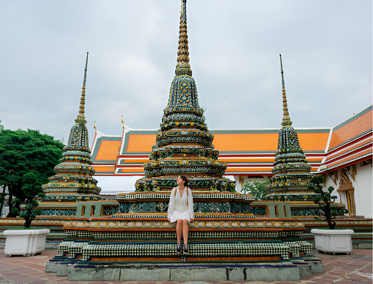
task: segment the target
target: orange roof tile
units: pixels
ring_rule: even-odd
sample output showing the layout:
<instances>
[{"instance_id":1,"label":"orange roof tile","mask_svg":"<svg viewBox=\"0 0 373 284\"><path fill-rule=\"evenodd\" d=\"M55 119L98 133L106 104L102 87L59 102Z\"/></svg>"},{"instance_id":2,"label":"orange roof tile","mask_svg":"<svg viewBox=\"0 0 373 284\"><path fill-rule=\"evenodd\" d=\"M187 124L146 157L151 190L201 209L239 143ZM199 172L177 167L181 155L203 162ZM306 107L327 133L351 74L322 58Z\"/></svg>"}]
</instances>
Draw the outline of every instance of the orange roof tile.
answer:
<instances>
[{"instance_id":1,"label":"orange roof tile","mask_svg":"<svg viewBox=\"0 0 373 284\"><path fill-rule=\"evenodd\" d=\"M155 134L131 134L130 133L127 147L126 152L147 152L150 154L152 150L152 146L157 143L156 142Z\"/></svg>"},{"instance_id":2,"label":"orange roof tile","mask_svg":"<svg viewBox=\"0 0 373 284\"><path fill-rule=\"evenodd\" d=\"M96 173L94 174L107 173L114 173L115 166L114 165L112 166L93 166L94 169Z\"/></svg>"},{"instance_id":3,"label":"orange roof tile","mask_svg":"<svg viewBox=\"0 0 373 284\"><path fill-rule=\"evenodd\" d=\"M221 152L277 152L278 133L220 133L215 133L211 131L214 136L213 146ZM305 129L301 131L306 131L298 134L300 145L304 151L324 151L325 149L329 134L328 132L315 133L312 129L308 134ZM156 142L155 134L136 134L130 133L128 140L127 147L125 150L126 153L151 153L152 147Z\"/></svg>"},{"instance_id":4,"label":"orange roof tile","mask_svg":"<svg viewBox=\"0 0 373 284\"><path fill-rule=\"evenodd\" d=\"M298 133L298 135L300 146L304 152L313 151L325 151L327 143L329 136L329 132L326 132L322 133Z\"/></svg>"},{"instance_id":5,"label":"orange roof tile","mask_svg":"<svg viewBox=\"0 0 373 284\"><path fill-rule=\"evenodd\" d=\"M121 142L122 141L120 141L101 140L99 148L97 154L95 158L96 161L100 161L117 160L118 155L120 150Z\"/></svg>"},{"instance_id":6,"label":"orange roof tile","mask_svg":"<svg viewBox=\"0 0 373 284\"><path fill-rule=\"evenodd\" d=\"M356 159L361 158L368 156L372 157L372 149L370 148L358 152L358 153L348 156L343 159L338 160L332 163L328 164L328 168L331 168L345 164Z\"/></svg>"},{"instance_id":7,"label":"orange roof tile","mask_svg":"<svg viewBox=\"0 0 373 284\"><path fill-rule=\"evenodd\" d=\"M228 133L226 134L214 134L214 138L213 142L215 149L223 152L228 151L240 152L249 151L277 151L278 133L274 133L246 134L236 134Z\"/></svg>"},{"instance_id":8,"label":"orange roof tile","mask_svg":"<svg viewBox=\"0 0 373 284\"><path fill-rule=\"evenodd\" d=\"M350 119L336 127L333 130L332 136L330 144L329 149L330 150L337 147L342 144L352 139L373 128L372 125L372 106L356 116Z\"/></svg>"},{"instance_id":9,"label":"orange roof tile","mask_svg":"<svg viewBox=\"0 0 373 284\"><path fill-rule=\"evenodd\" d=\"M372 137L368 137L368 139L364 139L361 141L357 140L359 141L356 143L352 143L352 145L350 145L350 144L344 147L337 151L333 152L333 154L327 156L326 162L327 161L328 161L335 158L335 157L343 155L345 153L350 152L360 147L362 147L366 145L372 144Z\"/></svg>"}]
</instances>

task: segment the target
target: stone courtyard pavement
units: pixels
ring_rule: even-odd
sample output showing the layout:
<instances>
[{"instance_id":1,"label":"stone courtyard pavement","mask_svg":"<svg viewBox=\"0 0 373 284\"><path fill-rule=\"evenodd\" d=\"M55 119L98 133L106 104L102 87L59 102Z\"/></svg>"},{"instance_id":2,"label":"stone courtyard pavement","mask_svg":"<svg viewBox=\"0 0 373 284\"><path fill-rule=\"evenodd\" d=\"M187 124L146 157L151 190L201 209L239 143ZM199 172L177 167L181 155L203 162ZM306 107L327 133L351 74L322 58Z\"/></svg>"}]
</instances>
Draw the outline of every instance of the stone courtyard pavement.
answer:
<instances>
[{"instance_id":1,"label":"stone courtyard pavement","mask_svg":"<svg viewBox=\"0 0 373 284\"><path fill-rule=\"evenodd\" d=\"M9 257L5 257L3 248L0 251L0 283L77 283L81 284L96 283L116 283L135 284L139 283L148 284L178 283L189 284L206 284L204 283L219 284L246 283L248 282L218 281L201 281L155 282L144 282L127 281L123 282L117 281L105 282L67 281L67 277L56 277L55 274L44 273L46 263L57 254L57 250L47 250L38 255L30 257L15 256ZM252 283L275 283L279 284L292 283L311 283L315 284L330 283L346 284L351 283L358 283L369 284L373 283L372 260L372 249L355 249L350 256L344 254L334 255L324 254L314 251L315 255L322 260L324 267L324 273L314 273L313 276L303 276L300 281L252 281Z\"/></svg>"}]
</instances>

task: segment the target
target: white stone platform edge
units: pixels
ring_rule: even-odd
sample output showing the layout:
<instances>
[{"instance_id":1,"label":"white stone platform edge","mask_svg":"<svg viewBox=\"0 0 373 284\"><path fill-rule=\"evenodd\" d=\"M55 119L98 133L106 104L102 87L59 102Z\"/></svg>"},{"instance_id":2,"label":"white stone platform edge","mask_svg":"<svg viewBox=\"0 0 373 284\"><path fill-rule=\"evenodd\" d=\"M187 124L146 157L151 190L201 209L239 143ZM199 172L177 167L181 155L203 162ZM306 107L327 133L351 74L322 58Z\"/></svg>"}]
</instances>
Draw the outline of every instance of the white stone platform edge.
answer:
<instances>
[{"instance_id":1,"label":"white stone platform edge","mask_svg":"<svg viewBox=\"0 0 373 284\"><path fill-rule=\"evenodd\" d=\"M57 272L57 276L68 276L68 281L183 281L187 280L206 281L299 281L301 278L301 270L295 265L289 264L283 265L279 264L275 265L256 264L250 265L234 265L230 264L208 265L192 265L187 264L173 265L80 265L51 263L51 268L46 267L46 272L53 270Z\"/></svg>"}]
</instances>

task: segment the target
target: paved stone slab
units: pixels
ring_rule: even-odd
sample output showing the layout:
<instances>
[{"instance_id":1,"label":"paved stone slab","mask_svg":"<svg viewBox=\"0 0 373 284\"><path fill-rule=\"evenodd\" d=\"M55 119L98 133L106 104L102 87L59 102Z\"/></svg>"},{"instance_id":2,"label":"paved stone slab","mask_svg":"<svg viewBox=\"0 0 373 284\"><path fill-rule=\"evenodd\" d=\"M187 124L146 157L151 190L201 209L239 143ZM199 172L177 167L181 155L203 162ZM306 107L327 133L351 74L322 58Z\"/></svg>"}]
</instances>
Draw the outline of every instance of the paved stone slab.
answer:
<instances>
[{"instance_id":1,"label":"paved stone slab","mask_svg":"<svg viewBox=\"0 0 373 284\"><path fill-rule=\"evenodd\" d=\"M186 267L184 268L179 268L171 269L171 272L170 281L178 281L193 280L214 281L218 281L227 280L227 269L225 268L190 268Z\"/></svg>"},{"instance_id":2,"label":"paved stone slab","mask_svg":"<svg viewBox=\"0 0 373 284\"><path fill-rule=\"evenodd\" d=\"M63 276L68 276L68 265L66 264L60 264L60 262L57 266L57 269L56 276L60 277Z\"/></svg>"},{"instance_id":3,"label":"paved stone slab","mask_svg":"<svg viewBox=\"0 0 373 284\"><path fill-rule=\"evenodd\" d=\"M244 269L242 268L227 268L228 274L228 279L226 280L233 281L244 281L245 279Z\"/></svg>"},{"instance_id":4,"label":"paved stone slab","mask_svg":"<svg viewBox=\"0 0 373 284\"><path fill-rule=\"evenodd\" d=\"M120 278L120 268L111 268L105 267L91 268L69 267L68 277L68 281L112 281L119 280Z\"/></svg>"},{"instance_id":5,"label":"paved stone slab","mask_svg":"<svg viewBox=\"0 0 373 284\"><path fill-rule=\"evenodd\" d=\"M264 268L266 267L260 268L253 267L251 268L247 268L246 271L246 281L299 281L300 279L300 272L298 268L297 267L277 268Z\"/></svg>"},{"instance_id":6,"label":"paved stone slab","mask_svg":"<svg viewBox=\"0 0 373 284\"><path fill-rule=\"evenodd\" d=\"M184 284L211 284L209 282L201 281L188 281L184 282Z\"/></svg>"},{"instance_id":7,"label":"paved stone slab","mask_svg":"<svg viewBox=\"0 0 373 284\"><path fill-rule=\"evenodd\" d=\"M45 271L47 273L56 273L57 271L57 269L59 262L49 262L46 264Z\"/></svg>"},{"instance_id":8,"label":"paved stone slab","mask_svg":"<svg viewBox=\"0 0 373 284\"><path fill-rule=\"evenodd\" d=\"M324 272L323 265L321 262L309 262L311 266L312 272L322 273Z\"/></svg>"},{"instance_id":9,"label":"paved stone slab","mask_svg":"<svg viewBox=\"0 0 373 284\"><path fill-rule=\"evenodd\" d=\"M303 265L305 264L300 265L296 264L298 268L300 271L300 276L312 276L312 269L310 264L307 264Z\"/></svg>"},{"instance_id":10,"label":"paved stone slab","mask_svg":"<svg viewBox=\"0 0 373 284\"><path fill-rule=\"evenodd\" d=\"M121 268L120 275L120 280L123 281L168 281L170 278L170 269L168 268Z\"/></svg>"},{"instance_id":11,"label":"paved stone slab","mask_svg":"<svg viewBox=\"0 0 373 284\"><path fill-rule=\"evenodd\" d=\"M302 276L300 281L284 281L281 283L306 284L311 283L320 284L329 279L337 283L352 283L356 274L362 277L360 283L372 284L371 276L372 272L371 268L372 262L372 250L368 249L354 250L351 255L342 254L338 255L331 255L320 253L314 249L313 254L324 263L324 268L325 272L321 273L315 273L311 276ZM56 277L56 274L50 273L45 273L45 265L57 254L57 250L45 250L39 255L31 257L6 257L2 250L0 250L0 283L23 283L30 282L30 277L25 281L26 272L31 275L34 283L67 283L67 277ZM199 281L197 280L185 281L174 283L177 284L202 284L213 283L210 281ZM214 282L214 284L232 284L234 280L224 280L220 282ZM98 284L97 279L83 282L89 284ZM35 274L29 273L29 268L41 274ZM131 281L131 284L143 284L143 282ZM108 280L108 283L123 283L118 280L116 282ZM348 269L353 265L354 269ZM312 271L315 272L322 272L320 271ZM104 281L99 283L105 283ZM323 267L316 264L317 266ZM361 274L356 273L361 272Z\"/></svg>"}]
</instances>

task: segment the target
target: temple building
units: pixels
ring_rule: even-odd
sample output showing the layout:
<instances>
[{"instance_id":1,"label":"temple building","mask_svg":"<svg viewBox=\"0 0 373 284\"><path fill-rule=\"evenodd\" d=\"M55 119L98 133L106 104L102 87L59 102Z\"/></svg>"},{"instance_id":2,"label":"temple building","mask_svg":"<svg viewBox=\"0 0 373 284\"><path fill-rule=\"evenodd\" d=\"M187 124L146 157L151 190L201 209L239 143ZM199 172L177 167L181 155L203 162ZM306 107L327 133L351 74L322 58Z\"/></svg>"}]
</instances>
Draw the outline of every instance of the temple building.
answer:
<instances>
[{"instance_id":1,"label":"temple building","mask_svg":"<svg viewBox=\"0 0 373 284\"><path fill-rule=\"evenodd\" d=\"M349 211L350 216L364 216L368 218L372 217L371 207L372 193L372 165L373 131L372 120L373 106L370 106L335 127L315 128L296 128L299 144L304 153L311 168L310 174L322 174L326 179L326 187L333 186L339 192L337 202L343 202ZM280 129L235 130L209 130L214 137L214 147L219 150L219 161L226 162L227 166L225 176L231 176L236 182L236 191L240 191L244 182L250 180L270 178L277 150ZM122 130L122 135L105 135L96 129L92 147L92 165L95 170L95 176L99 181L101 177L117 177L118 181L114 182L120 189L124 177L144 176L143 163L149 162L149 157L152 151L152 147L156 142L156 136L157 130L148 130L132 129L127 126ZM122 129L118 124L118 130Z\"/></svg>"}]
</instances>

